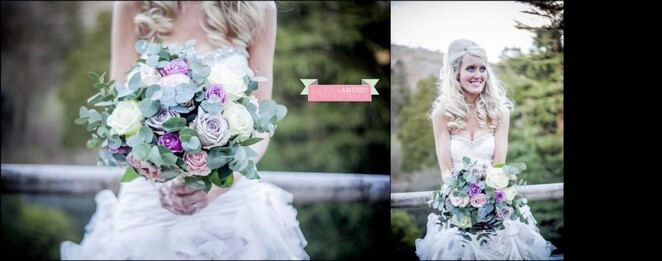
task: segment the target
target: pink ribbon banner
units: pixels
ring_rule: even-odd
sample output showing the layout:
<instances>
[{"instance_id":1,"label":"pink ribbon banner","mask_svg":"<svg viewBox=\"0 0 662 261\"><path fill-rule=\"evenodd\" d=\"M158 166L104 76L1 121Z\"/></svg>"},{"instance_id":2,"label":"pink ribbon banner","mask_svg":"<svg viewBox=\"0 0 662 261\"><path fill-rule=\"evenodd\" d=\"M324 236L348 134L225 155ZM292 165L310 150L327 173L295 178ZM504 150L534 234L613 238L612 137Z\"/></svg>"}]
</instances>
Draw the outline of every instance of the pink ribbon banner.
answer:
<instances>
[{"instance_id":1,"label":"pink ribbon banner","mask_svg":"<svg viewBox=\"0 0 662 261\"><path fill-rule=\"evenodd\" d=\"M308 96L308 102L372 102L372 95L379 95L374 86L379 79L362 79L362 84L356 85L340 85L336 84L330 85L323 85L317 84L317 79L301 79L301 81L305 87L300 94Z\"/></svg>"}]
</instances>

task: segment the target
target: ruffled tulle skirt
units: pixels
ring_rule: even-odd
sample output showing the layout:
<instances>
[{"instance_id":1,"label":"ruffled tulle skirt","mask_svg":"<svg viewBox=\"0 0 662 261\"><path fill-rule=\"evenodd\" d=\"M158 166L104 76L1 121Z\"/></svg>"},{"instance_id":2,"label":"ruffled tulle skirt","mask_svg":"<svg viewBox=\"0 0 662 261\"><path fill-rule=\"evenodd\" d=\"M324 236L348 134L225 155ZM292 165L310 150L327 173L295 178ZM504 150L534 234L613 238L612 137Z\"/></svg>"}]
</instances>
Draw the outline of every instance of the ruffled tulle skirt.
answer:
<instances>
[{"instance_id":1,"label":"ruffled tulle skirt","mask_svg":"<svg viewBox=\"0 0 662 261\"><path fill-rule=\"evenodd\" d=\"M504 221L505 229L499 231L485 244L481 245L478 240L467 241L459 234L457 228L444 228L438 223L438 214L431 213L428 217L426 236L422 239L416 239L415 243L417 256L422 260L545 260L550 259L551 253L555 248L551 243L547 241L540 235L538 230L533 223L529 225L519 221L508 220Z\"/></svg>"},{"instance_id":2,"label":"ruffled tulle skirt","mask_svg":"<svg viewBox=\"0 0 662 261\"><path fill-rule=\"evenodd\" d=\"M296 219L297 211L291 206L292 198L291 194L273 185L255 180L239 178L233 187L194 215L176 215L162 208L159 201L158 185L141 179L122 184L118 198L109 190L100 191L96 196L97 208L85 230L85 235L80 244L69 241L61 243L61 259L251 259L255 260L276 259L310 259L304 249L307 244Z\"/></svg>"}]
</instances>

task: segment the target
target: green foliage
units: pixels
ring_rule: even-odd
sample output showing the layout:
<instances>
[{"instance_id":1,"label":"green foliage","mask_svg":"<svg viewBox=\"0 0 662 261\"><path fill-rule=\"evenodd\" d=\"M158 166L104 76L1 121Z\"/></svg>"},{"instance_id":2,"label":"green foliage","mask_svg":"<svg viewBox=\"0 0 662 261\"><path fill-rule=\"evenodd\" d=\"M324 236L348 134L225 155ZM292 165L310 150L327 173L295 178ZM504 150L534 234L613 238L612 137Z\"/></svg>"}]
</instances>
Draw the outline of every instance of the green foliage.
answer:
<instances>
[{"instance_id":1,"label":"green foliage","mask_svg":"<svg viewBox=\"0 0 662 261\"><path fill-rule=\"evenodd\" d=\"M61 83L58 94L64 108L64 115L63 122L68 124L63 124L63 133L62 140L64 147L73 148L85 146L87 140L80 137L88 137L89 134L85 127L69 123L73 122L78 117L78 113L80 106L86 104L87 98L95 94L97 90L90 87L90 79L87 72L105 72L109 70L110 48L110 36L111 12L105 11L100 13L97 19L96 27L90 31L83 34L82 40L78 41L75 48L70 52L64 63Z\"/></svg>"},{"instance_id":2,"label":"green foliage","mask_svg":"<svg viewBox=\"0 0 662 261\"><path fill-rule=\"evenodd\" d=\"M28 205L22 200L13 200L6 203L3 200L2 213L2 247L0 251L6 254L11 253L11 257L23 260L60 260L60 243L66 240L73 240L77 239L66 214L61 210L48 209L37 205Z\"/></svg>"},{"instance_id":3,"label":"green foliage","mask_svg":"<svg viewBox=\"0 0 662 261\"><path fill-rule=\"evenodd\" d=\"M389 164L383 164L383 159L389 159L389 129L390 77L388 60L382 63L375 57L388 52L389 45L390 11L388 2L367 3L341 2L278 2L278 28L274 66L274 84L273 99L288 108L287 117L279 123L277 133L270 142L269 150L259 164L258 169L302 171L369 173L389 174ZM372 102L362 103L348 102L326 103L309 103L306 96L299 95L304 85L299 80L303 78L318 79L319 84L360 84L362 79L380 79L375 87L380 94L372 97Z\"/></svg>"},{"instance_id":4,"label":"green foliage","mask_svg":"<svg viewBox=\"0 0 662 261\"><path fill-rule=\"evenodd\" d=\"M415 239L424 237L422 231L416 226L414 217L406 211L402 210L391 210L391 241L393 242L392 253L395 257L395 260L415 260L418 258L415 254Z\"/></svg>"},{"instance_id":5,"label":"green foliage","mask_svg":"<svg viewBox=\"0 0 662 261\"><path fill-rule=\"evenodd\" d=\"M402 145L402 169L406 172L410 172L422 169L422 167L433 166L437 163L431 122L428 115L431 108L432 103L436 96L437 90L436 86L437 78L432 75L417 83L416 89L409 102L410 105L402 109L399 116L399 127L396 134L398 139Z\"/></svg>"},{"instance_id":6,"label":"green foliage","mask_svg":"<svg viewBox=\"0 0 662 261\"><path fill-rule=\"evenodd\" d=\"M395 64L393 68L391 68L392 89L391 92L395 94L391 98L391 125L394 130L397 130L398 126L397 121L398 116L401 110L406 107L410 104L410 98L411 92L410 88L407 83L408 77L402 61L398 60Z\"/></svg>"},{"instance_id":7,"label":"green foliage","mask_svg":"<svg viewBox=\"0 0 662 261\"><path fill-rule=\"evenodd\" d=\"M344 260L348 259L365 260L384 259L392 254L383 247L389 244L389 215L390 207L388 202L372 203L369 208L363 203L318 203L296 206L298 212L297 219L299 220L301 229L308 243L305 249L313 260Z\"/></svg>"}]
</instances>

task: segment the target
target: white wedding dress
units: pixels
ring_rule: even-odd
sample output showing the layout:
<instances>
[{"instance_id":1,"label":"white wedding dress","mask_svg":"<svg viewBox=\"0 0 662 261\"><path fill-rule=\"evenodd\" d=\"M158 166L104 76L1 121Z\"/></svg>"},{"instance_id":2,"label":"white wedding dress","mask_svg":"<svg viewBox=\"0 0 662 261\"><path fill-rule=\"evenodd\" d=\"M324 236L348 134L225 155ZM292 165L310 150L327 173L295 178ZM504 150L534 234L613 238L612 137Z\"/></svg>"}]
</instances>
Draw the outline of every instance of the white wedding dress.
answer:
<instances>
[{"instance_id":1,"label":"white wedding dress","mask_svg":"<svg viewBox=\"0 0 662 261\"><path fill-rule=\"evenodd\" d=\"M177 215L163 208L160 203L158 188L163 184L155 184L140 178L127 183L122 183L117 198L111 190L103 190L95 196L97 208L85 230L85 236L79 244L69 241L63 242L61 246L61 259L149 259L153 260L174 259L227 259L231 260L244 259L258 260L275 259L310 259L304 248L307 242L300 229L296 218L297 212L291 204L293 198L291 194L273 185L257 180L251 180L235 175L235 184L206 207L192 215ZM248 54L245 49L231 48L218 48L200 57L209 66L217 62L222 63L235 73L241 76L251 73L247 62Z\"/></svg>"},{"instance_id":2,"label":"white wedding dress","mask_svg":"<svg viewBox=\"0 0 662 261\"><path fill-rule=\"evenodd\" d=\"M535 222L524 223L518 220L504 220L505 229L497 232L487 244L481 246L478 240L468 242L459 234L457 228L443 228L439 223L438 214L432 213L428 216L426 236L422 239L416 239L415 243L417 256L422 260L543 260L550 259L551 252L556 248L541 236ZM495 145L495 139L493 133L486 133L472 141L462 136L452 134L450 144L451 156L454 166L463 165L462 157L467 156L473 159L485 161L491 163ZM525 215L534 221L529 210Z\"/></svg>"}]
</instances>

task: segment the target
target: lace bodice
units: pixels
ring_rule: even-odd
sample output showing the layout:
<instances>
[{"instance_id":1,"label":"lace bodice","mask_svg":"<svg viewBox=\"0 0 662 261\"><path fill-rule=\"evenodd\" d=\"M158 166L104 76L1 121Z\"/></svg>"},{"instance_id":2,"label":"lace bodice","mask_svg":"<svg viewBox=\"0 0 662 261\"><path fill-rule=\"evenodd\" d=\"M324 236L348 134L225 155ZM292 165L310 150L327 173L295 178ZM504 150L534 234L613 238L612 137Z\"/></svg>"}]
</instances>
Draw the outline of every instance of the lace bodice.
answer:
<instances>
[{"instance_id":1,"label":"lace bodice","mask_svg":"<svg viewBox=\"0 0 662 261\"><path fill-rule=\"evenodd\" d=\"M493 132L488 132L478 137L472 141L465 137L455 134L451 135L450 149L453 166L462 166L463 163L462 158L465 156L469 157L473 160L485 161L490 164L492 164L492 160L495 147L495 140Z\"/></svg>"}]
</instances>

